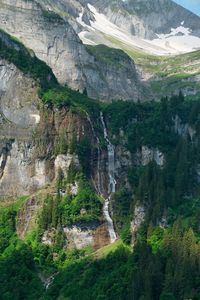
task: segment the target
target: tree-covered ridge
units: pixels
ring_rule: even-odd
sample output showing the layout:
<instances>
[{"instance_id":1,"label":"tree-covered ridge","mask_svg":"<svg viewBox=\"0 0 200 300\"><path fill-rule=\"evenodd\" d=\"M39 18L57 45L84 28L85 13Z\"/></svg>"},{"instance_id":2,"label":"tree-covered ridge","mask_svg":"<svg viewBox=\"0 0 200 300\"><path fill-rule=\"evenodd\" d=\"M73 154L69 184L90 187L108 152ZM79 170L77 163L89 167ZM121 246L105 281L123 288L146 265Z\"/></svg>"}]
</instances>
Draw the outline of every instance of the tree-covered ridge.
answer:
<instances>
[{"instance_id":1,"label":"tree-covered ridge","mask_svg":"<svg viewBox=\"0 0 200 300\"><path fill-rule=\"evenodd\" d=\"M130 233L129 228L131 219L135 205L142 205L146 211L146 219L147 227L150 221L155 225L159 223L164 215L170 225L180 216L187 218L187 226L192 226L195 232L199 225L199 222L195 210L198 206L198 200L192 200L198 198L199 194L199 184L198 167L200 162L199 151L199 120L200 108L199 101L188 101L181 95L161 99L160 103L155 102L140 104L119 102L108 105L104 108L107 119L107 123L110 130L110 134L116 147L120 145L131 153L132 164L127 171L129 184L130 186L128 190L124 188L125 181L121 180L121 188L113 197L113 207L115 224L121 234L126 235L123 237L129 239ZM138 160L138 152L140 156L144 146L151 150L161 151L163 158L161 167L154 159L143 165Z\"/></svg>"}]
</instances>

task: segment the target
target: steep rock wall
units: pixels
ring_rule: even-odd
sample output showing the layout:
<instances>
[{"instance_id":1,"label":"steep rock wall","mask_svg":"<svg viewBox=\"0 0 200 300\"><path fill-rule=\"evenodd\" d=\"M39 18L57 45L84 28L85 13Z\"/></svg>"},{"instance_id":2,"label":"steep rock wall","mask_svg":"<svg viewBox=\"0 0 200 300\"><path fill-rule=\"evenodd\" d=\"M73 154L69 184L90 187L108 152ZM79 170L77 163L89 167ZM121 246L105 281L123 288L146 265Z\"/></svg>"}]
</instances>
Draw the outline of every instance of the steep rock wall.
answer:
<instances>
[{"instance_id":1,"label":"steep rock wall","mask_svg":"<svg viewBox=\"0 0 200 300\"><path fill-rule=\"evenodd\" d=\"M9 0L3 0L0 4L0 28L17 38L24 43L26 47L31 49L35 52L36 56L47 63L52 69L59 82L64 85L65 83L73 89L78 90L82 92L86 89L89 96L103 100L118 99L137 99L142 95L135 68L131 60L127 57L129 68L125 66L122 68L107 66L97 62L95 57L89 53L68 21L66 17L64 19L58 14L50 10L49 5L41 1ZM130 80L124 80L127 76Z\"/></svg>"},{"instance_id":2,"label":"steep rock wall","mask_svg":"<svg viewBox=\"0 0 200 300\"><path fill-rule=\"evenodd\" d=\"M22 73L13 65L4 60L0 60L0 113L1 117L0 136L1 171L0 186L0 196L23 194L29 193L30 191L28 187L34 186L39 187L37 180L35 182L34 174L31 163L32 154L34 150L34 146L32 140L32 135L33 131L40 119L38 108L39 102L36 83L30 78ZM32 178L32 183L30 183L30 178Z\"/></svg>"}]
</instances>

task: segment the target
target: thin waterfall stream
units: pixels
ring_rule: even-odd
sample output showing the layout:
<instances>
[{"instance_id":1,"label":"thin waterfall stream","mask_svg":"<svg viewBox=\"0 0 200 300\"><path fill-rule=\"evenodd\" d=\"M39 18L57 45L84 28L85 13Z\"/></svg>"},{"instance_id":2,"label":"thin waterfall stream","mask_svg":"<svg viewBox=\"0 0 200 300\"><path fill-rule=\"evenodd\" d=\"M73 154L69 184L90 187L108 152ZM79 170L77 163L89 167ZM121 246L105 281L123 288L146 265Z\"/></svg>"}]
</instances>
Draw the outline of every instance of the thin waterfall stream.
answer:
<instances>
[{"instance_id":1,"label":"thin waterfall stream","mask_svg":"<svg viewBox=\"0 0 200 300\"><path fill-rule=\"evenodd\" d=\"M90 125L93 135L97 142L97 152L98 150L97 157L97 184L96 189L99 195L100 193L101 195L101 183L100 166L100 141L98 137L95 132L95 130L92 123L91 119L87 111L84 110L85 113L87 117L87 119Z\"/></svg>"},{"instance_id":2,"label":"thin waterfall stream","mask_svg":"<svg viewBox=\"0 0 200 300\"><path fill-rule=\"evenodd\" d=\"M109 207L111 195L113 193L116 191L115 169L115 151L114 147L110 141L108 137L108 135L107 130L102 112L100 112L100 119L103 127L104 133L104 137L107 143L108 159L108 175L109 179L108 186L108 197L105 201L103 209L104 216L106 220L108 226L108 230L110 238L110 242L113 243L117 238L116 231L115 233L113 221L110 215L109 211Z\"/></svg>"}]
</instances>

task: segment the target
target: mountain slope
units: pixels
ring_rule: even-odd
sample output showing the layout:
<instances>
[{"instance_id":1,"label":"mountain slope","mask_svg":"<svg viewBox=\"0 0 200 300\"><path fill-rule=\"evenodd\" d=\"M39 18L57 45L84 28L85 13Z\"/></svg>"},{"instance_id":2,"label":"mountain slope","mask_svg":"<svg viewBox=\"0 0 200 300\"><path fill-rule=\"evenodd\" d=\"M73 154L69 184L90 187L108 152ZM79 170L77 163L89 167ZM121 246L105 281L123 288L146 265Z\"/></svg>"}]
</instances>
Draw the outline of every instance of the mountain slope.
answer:
<instances>
[{"instance_id":1,"label":"mountain slope","mask_svg":"<svg viewBox=\"0 0 200 300\"><path fill-rule=\"evenodd\" d=\"M200 287L199 279L200 193L199 189L200 177L200 99L186 100L181 92L176 96L164 97L158 102L154 101L142 103L115 101L111 103L103 103L60 85L49 67L35 56L32 50L27 49L16 39L1 31L0 36L0 205L0 294L2 299L40 299L51 300L56 299L87 300L96 299L113 300L146 299L151 300L198 299ZM107 66L120 68L122 62L127 65L127 56L121 50L111 49L101 45L87 48L88 53L105 69L104 77L108 76L106 70ZM139 60L151 60L152 65L145 68L159 67L161 72L174 72L167 69L169 60L173 59L178 72L187 61L195 64L199 58L199 52L173 58L163 58L158 66L154 62L158 57L145 57L143 53L137 53ZM191 67L185 64L185 69Z\"/></svg>"},{"instance_id":2,"label":"mountain slope","mask_svg":"<svg viewBox=\"0 0 200 300\"><path fill-rule=\"evenodd\" d=\"M177 94L181 88L185 95L195 95L199 92L198 67L198 58L192 61L192 66L179 72L174 70L173 59L165 57L170 53L187 52L199 46L199 17L193 15L170 1L147 2L119 1L107 2L102 1L98 3L94 1L88 4L84 1L70 1L60 0L55 2L50 0L41 1L37 0L29 2L19 0L13 4L4 0L1 4L1 28L18 38L29 48L33 49L37 56L44 61L51 67L59 82L81 92L86 92L90 97L103 100L118 99L138 101L138 100L158 98L162 95L170 95L173 90ZM161 39L152 40L143 39L141 34L154 38L158 32ZM152 20L162 15L162 22L157 22L154 27ZM137 32L130 29L135 23L142 28ZM179 22L177 15L184 16L188 23ZM176 43L175 48L169 47L169 40ZM93 50L82 44L80 38L84 43L95 47ZM129 55L124 55L118 50L113 50L109 48L121 49ZM173 26L178 29L174 30L171 37L170 31ZM189 27L193 29L192 35L189 34ZM102 55L106 55L107 59L101 60ZM100 44L105 44L104 49L102 46L96 47ZM157 10L162 6L159 15ZM142 6L142 13L138 11ZM183 59L183 66L187 64ZM167 63L171 66L166 67Z\"/></svg>"},{"instance_id":3,"label":"mountain slope","mask_svg":"<svg viewBox=\"0 0 200 300\"><path fill-rule=\"evenodd\" d=\"M151 0L147 1L143 0L136 0L118 1L120 0L106 1L107 0L101 1L92 0L88 3L90 3L97 8L101 12L108 16L109 20L113 21L117 25L125 29L132 34L142 38L151 39L155 38L158 33L166 34L170 32L171 28L177 28L182 21L185 21L185 26L190 28L195 36L200 36L200 31L199 26L200 18L194 14L185 9L174 2L170 0ZM141 22L141 28L143 25L143 30L134 28L134 23L131 23L129 17L136 18ZM125 25L122 21L123 19L125 22L125 17L128 18ZM88 2L80 0L85 6ZM121 16L121 22L119 21ZM126 24L129 27L125 27Z\"/></svg>"},{"instance_id":4,"label":"mountain slope","mask_svg":"<svg viewBox=\"0 0 200 300\"><path fill-rule=\"evenodd\" d=\"M82 13L88 23L84 25L90 25L98 31L102 33L107 34L116 38L123 42L136 47L157 54L161 54L185 52L200 48L200 18L177 4L170 0L136 1L90 1L89 4L85 1L79 1L83 4ZM86 32L79 35L86 43L86 39L93 41L98 41L97 36L96 39L91 31L91 37L87 32L89 27L85 26Z\"/></svg>"},{"instance_id":5,"label":"mountain slope","mask_svg":"<svg viewBox=\"0 0 200 300\"><path fill-rule=\"evenodd\" d=\"M60 15L48 10L48 6L42 1L28 1L18 0L14 2L3 0L0 5L0 27L7 32L22 41L26 47L32 49L38 58L46 62L52 69L59 82L64 85L66 84L75 90L83 91L87 89L87 94L92 97L104 100L115 99L132 99L142 97L141 88L135 69L134 63L125 55L121 56L120 65L110 64L101 66L93 55L87 49L82 43L70 24L67 19L63 19Z\"/></svg>"}]
</instances>

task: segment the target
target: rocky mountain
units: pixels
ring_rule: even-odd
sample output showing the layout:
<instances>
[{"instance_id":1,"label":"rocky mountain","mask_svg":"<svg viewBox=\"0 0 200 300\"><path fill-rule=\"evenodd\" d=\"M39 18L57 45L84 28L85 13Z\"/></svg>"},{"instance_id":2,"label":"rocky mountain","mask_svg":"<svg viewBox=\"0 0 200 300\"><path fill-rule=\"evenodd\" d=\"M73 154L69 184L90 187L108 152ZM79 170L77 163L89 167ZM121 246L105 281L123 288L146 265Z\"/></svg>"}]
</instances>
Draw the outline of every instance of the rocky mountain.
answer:
<instances>
[{"instance_id":1,"label":"rocky mountain","mask_svg":"<svg viewBox=\"0 0 200 300\"><path fill-rule=\"evenodd\" d=\"M186 83L184 74L182 84L178 84L174 76L173 59L164 56L165 61L173 71L163 71L163 59L159 55L166 55L170 53L187 52L199 47L199 18L177 5L171 1L135 2L131 1L93 2L89 4L83 1L42 1L36 0L27 2L22 0L14 1L2 0L1 5L1 28L18 39L35 52L36 56L46 62L52 69L59 82L81 92L85 91L90 97L105 100L116 99L131 100L158 98L154 87L163 76L169 77L176 82L174 90L179 91L184 84L184 94L195 94L199 90L197 77L192 76L198 74L198 59L192 60L185 72L189 77ZM169 85L162 87L162 94L169 94ZM158 20L158 16L162 16L161 20L154 25L153 20ZM110 48L120 49L128 55ZM104 44L105 46L96 47L100 44ZM138 12L142 6L142 13ZM157 55L153 58L150 54ZM146 66L150 66L147 71ZM180 72L176 75L180 77Z\"/></svg>"},{"instance_id":2,"label":"rocky mountain","mask_svg":"<svg viewBox=\"0 0 200 300\"><path fill-rule=\"evenodd\" d=\"M157 34L166 34L171 32L171 28L177 28L184 20L184 26L190 28L195 36L200 36L199 25L200 20L198 16L192 13L170 0L152 0L148 1L142 0L128 0L122 1L118 0L108 1L99 1L93 0L89 1L80 0L81 4L85 6L89 3L95 7L101 13L105 14L109 19L111 21L118 26L126 30L133 35L146 39L154 39Z\"/></svg>"},{"instance_id":3,"label":"rocky mountain","mask_svg":"<svg viewBox=\"0 0 200 300\"><path fill-rule=\"evenodd\" d=\"M20 299L121 300L158 300L199 299L200 245L200 190L200 139L200 51L189 52L183 48L180 55L169 55L168 51L171 46L158 45L156 39L180 39L199 42L199 18L170 1L94 1L58 0L2 0L0 4L0 231L0 299Z\"/></svg>"},{"instance_id":4,"label":"rocky mountain","mask_svg":"<svg viewBox=\"0 0 200 300\"><path fill-rule=\"evenodd\" d=\"M200 45L199 41L199 28L200 18L177 4L170 0L156 1L120 1L122 0L104 1L68 1L60 0L55 3L52 1L44 1L42 5L46 8L55 12L68 19L84 43L97 44L104 43L112 45L118 42L118 48L121 41L131 47L141 49L144 51L162 55L172 53L178 53L191 51L193 49L199 49Z\"/></svg>"},{"instance_id":5,"label":"rocky mountain","mask_svg":"<svg viewBox=\"0 0 200 300\"><path fill-rule=\"evenodd\" d=\"M46 62L52 69L59 82L64 85L66 84L76 90L82 91L87 90L89 97L98 98L103 100L116 99L125 99L138 98L142 96L141 87L135 68L134 63L127 55L119 53L118 57L119 61L119 66L112 59L112 54L107 47L107 64L101 65L96 58L100 56L93 56L81 42L79 38L66 18L63 19L60 15L48 10L42 1L25 1L21 0L15 1L1 1L1 19L0 28L19 39L28 48L33 50L38 58Z\"/></svg>"}]
</instances>

